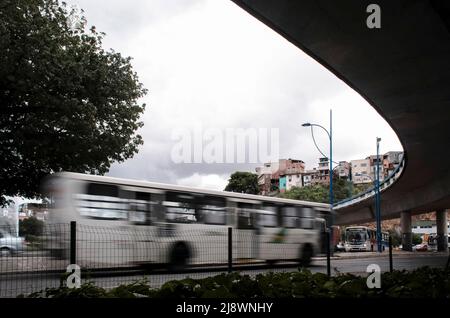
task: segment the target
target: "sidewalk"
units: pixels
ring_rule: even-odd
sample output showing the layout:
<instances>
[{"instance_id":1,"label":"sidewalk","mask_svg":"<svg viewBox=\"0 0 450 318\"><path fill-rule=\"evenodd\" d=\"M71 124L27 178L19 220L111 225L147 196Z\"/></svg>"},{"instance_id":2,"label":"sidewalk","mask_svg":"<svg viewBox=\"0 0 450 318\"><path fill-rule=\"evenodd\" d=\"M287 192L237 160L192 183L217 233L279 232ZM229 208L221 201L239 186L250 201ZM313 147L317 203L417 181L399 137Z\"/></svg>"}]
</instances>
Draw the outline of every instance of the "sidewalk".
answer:
<instances>
[{"instance_id":1,"label":"sidewalk","mask_svg":"<svg viewBox=\"0 0 450 318\"><path fill-rule=\"evenodd\" d=\"M390 251L386 250L382 253L374 252L335 252L331 259L335 260L344 259L359 259L363 258L384 257L389 257L389 252ZM421 257L438 256L447 256L450 254L447 252L428 251L426 252L412 252L400 250L393 250L392 254L394 258L401 257L406 257L417 256ZM326 255L320 255L322 256L313 257L312 260L326 260Z\"/></svg>"}]
</instances>

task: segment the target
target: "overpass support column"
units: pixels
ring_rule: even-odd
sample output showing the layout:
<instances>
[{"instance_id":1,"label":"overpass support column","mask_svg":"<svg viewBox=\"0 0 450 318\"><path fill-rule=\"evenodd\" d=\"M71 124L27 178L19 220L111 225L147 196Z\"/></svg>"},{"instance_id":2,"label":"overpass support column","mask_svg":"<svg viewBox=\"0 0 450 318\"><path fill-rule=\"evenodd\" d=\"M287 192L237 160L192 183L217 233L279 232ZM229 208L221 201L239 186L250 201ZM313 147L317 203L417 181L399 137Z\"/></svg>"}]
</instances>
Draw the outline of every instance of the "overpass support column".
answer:
<instances>
[{"instance_id":1,"label":"overpass support column","mask_svg":"<svg viewBox=\"0 0 450 318\"><path fill-rule=\"evenodd\" d=\"M448 234L447 219L447 215L446 210L437 210L436 212L436 216L437 238L437 247L438 251L447 251L448 247Z\"/></svg>"},{"instance_id":2,"label":"overpass support column","mask_svg":"<svg viewBox=\"0 0 450 318\"><path fill-rule=\"evenodd\" d=\"M402 249L406 251L412 251L412 232L411 219L411 215L410 211L404 211L402 212L401 213L401 217L400 224L401 222L402 240Z\"/></svg>"}]
</instances>

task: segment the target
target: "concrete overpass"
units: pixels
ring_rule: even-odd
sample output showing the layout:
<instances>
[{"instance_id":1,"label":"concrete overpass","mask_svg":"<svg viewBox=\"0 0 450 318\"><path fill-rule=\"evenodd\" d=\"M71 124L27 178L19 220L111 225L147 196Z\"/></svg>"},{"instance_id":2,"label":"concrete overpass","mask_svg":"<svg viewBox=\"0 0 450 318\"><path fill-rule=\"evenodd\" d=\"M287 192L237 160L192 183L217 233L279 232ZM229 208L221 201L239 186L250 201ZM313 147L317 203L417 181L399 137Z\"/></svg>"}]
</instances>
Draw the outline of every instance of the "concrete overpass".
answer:
<instances>
[{"instance_id":1,"label":"concrete overpass","mask_svg":"<svg viewBox=\"0 0 450 318\"><path fill-rule=\"evenodd\" d=\"M249 13L273 29L327 68L367 100L388 123L397 134L405 151L404 167L393 183L382 192L381 201L382 220L401 217L404 245L409 250L411 243L411 215L437 210L438 230L446 231L445 209L450 207L450 165L446 162L450 154L450 2L443 0L418 1L404 0L394 1L360 0L330 1L316 0L293 1L285 0L232 0ZM362 198L336 206L336 224L349 224L374 220L373 197ZM381 28L368 28L366 21L369 14L366 10L370 3L378 4L381 9ZM441 249L444 240L443 236L440 243Z\"/></svg>"}]
</instances>

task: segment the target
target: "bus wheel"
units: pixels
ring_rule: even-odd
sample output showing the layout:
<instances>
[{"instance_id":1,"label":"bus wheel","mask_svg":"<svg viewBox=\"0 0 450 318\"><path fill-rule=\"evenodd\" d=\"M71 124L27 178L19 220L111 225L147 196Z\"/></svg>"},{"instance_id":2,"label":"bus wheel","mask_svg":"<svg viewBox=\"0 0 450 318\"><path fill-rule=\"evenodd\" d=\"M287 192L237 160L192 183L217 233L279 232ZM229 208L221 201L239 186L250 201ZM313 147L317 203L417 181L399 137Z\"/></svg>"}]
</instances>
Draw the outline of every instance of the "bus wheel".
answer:
<instances>
[{"instance_id":1,"label":"bus wheel","mask_svg":"<svg viewBox=\"0 0 450 318\"><path fill-rule=\"evenodd\" d=\"M300 261L300 265L305 267L310 265L312 256L313 256L313 250L311 245L309 244L305 244L301 252Z\"/></svg>"},{"instance_id":2,"label":"bus wheel","mask_svg":"<svg viewBox=\"0 0 450 318\"><path fill-rule=\"evenodd\" d=\"M190 254L189 250L187 246L184 242L177 242L173 247L170 256L170 269L173 271L179 271L185 269L187 265Z\"/></svg>"}]
</instances>

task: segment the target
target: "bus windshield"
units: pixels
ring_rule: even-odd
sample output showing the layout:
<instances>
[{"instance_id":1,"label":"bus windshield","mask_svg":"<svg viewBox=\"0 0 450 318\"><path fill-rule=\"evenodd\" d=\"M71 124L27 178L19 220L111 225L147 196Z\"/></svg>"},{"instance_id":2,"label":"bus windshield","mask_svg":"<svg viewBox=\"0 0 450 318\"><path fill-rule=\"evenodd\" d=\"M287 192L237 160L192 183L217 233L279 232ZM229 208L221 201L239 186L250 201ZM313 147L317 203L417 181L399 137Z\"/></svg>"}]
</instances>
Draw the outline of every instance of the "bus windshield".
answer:
<instances>
[{"instance_id":1,"label":"bus windshield","mask_svg":"<svg viewBox=\"0 0 450 318\"><path fill-rule=\"evenodd\" d=\"M362 242L367 240L367 231L363 230L353 229L348 229L346 232L346 240L350 242Z\"/></svg>"}]
</instances>

